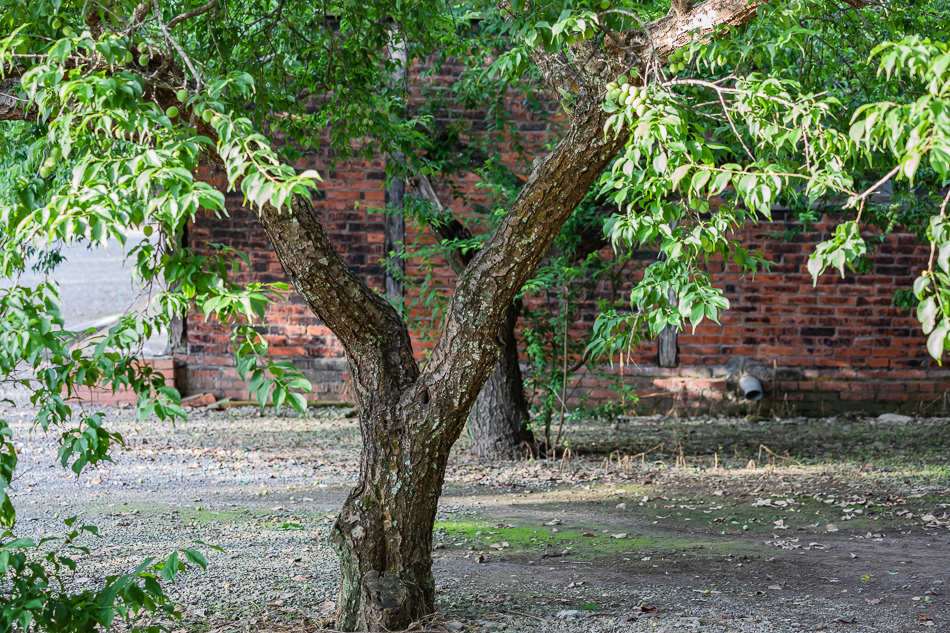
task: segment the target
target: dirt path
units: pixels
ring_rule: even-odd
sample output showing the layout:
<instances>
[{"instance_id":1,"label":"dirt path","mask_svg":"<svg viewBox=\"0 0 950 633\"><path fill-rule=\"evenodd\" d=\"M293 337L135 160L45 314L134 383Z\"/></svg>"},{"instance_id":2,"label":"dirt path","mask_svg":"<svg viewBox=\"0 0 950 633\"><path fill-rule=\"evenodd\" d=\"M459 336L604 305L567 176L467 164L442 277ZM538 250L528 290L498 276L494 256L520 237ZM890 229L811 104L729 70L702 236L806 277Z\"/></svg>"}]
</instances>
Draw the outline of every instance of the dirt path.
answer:
<instances>
[{"instance_id":1,"label":"dirt path","mask_svg":"<svg viewBox=\"0 0 950 633\"><path fill-rule=\"evenodd\" d=\"M613 431L600 426L575 431L575 447L584 452L611 436L624 451L605 464L602 457L479 466L462 455L454 457L439 515L433 554L443 620L448 630L740 632L950 630L950 534L946 421L800 420L793 425L750 423L774 453L813 436L834 441L807 460L799 450L751 468L752 446L723 444L724 438L741 437L750 420L725 419L689 421L642 418ZM326 621L335 607L336 561L324 537L358 467L358 432L347 411L312 411L312 417L261 415L255 410L197 411L186 424L131 423L131 411L107 409L108 426L124 433L129 450L117 452L115 463L75 478L58 466L54 441L39 434L26 439L27 413L16 408L0 412L15 425L22 467L14 498L23 535L60 535L63 518L74 515L99 527L102 536L71 581L81 587L198 540L223 547L227 553L208 551L209 570L184 576L172 591L185 607L184 631L254 631ZM632 459L635 448L671 433L680 439L665 453ZM850 450L883 452L866 460L853 459Z\"/></svg>"}]
</instances>

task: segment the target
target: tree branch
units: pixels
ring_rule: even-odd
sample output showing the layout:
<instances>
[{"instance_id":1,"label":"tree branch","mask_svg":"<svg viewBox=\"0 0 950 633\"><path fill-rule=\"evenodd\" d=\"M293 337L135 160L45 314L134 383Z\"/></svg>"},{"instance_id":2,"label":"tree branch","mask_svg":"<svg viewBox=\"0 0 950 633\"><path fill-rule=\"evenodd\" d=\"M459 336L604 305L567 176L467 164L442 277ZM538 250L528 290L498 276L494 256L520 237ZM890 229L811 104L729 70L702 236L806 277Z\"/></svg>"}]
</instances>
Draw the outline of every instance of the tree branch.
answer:
<instances>
[{"instance_id":1,"label":"tree branch","mask_svg":"<svg viewBox=\"0 0 950 633\"><path fill-rule=\"evenodd\" d=\"M420 401L422 395L467 412L494 366L499 350L495 339L505 311L552 244L558 232L610 162L625 145L629 132L604 137L604 125L608 117L600 104L606 84L630 66L629 56L620 46L590 57L591 39L568 48L574 59L586 59L583 69L575 68L565 53L548 53L537 47L531 54L545 81L571 112L571 127L560 143L547 155L536 159L527 182L496 230L460 276L445 317L442 332L417 382L404 398L405 405ZM666 59L676 49L713 32L718 25L740 25L753 18L761 1L735 0L708 0L682 16L667 16L631 33L648 38L660 58ZM437 434L441 441L454 442L465 423L461 417ZM577 78L579 69L585 76Z\"/></svg>"},{"instance_id":2,"label":"tree branch","mask_svg":"<svg viewBox=\"0 0 950 633\"><path fill-rule=\"evenodd\" d=\"M170 31L178 24L189 19L193 18L208 12L216 6L218 0L211 0L204 5L191 11L189 11L181 14L172 19L168 24L166 28Z\"/></svg>"},{"instance_id":3,"label":"tree branch","mask_svg":"<svg viewBox=\"0 0 950 633\"><path fill-rule=\"evenodd\" d=\"M493 368L499 352L496 339L505 311L548 250L566 220L585 196L604 168L626 142L626 133L616 137L604 137L603 128L607 115L598 104L590 102L582 109L576 109L571 129L551 153L536 160L527 182L505 218L460 276L444 320L442 333L426 364L422 375L407 397L415 399L418 392L425 390L434 399L466 411L479 393L472 385L482 386ZM443 438L454 441L465 421L461 417Z\"/></svg>"},{"instance_id":4,"label":"tree branch","mask_svg":"<svg viewBox=\"0 0 950 633\"><path fill-rule=\"evenodd\" d=\"M463 224L451 215L436 194L427 176L420 176L415 179L416 189L419 196L437 210L439 217L427 223L427 227L434 236L444 241L452 241L471 238L472 234ZM464 270L474 257L474 251L464 252L460 249L454 248L447 251L444 256L449 265L457 275L461 275Z\"/></svg>"},{"instance_id":5,"label":"tree branch","mask_svg":"<svg viewBox=\"0 0 950 633\"><path fill-rule=\"evenodd\" d=\"M278 209L268 202L258 209L260 219L288 278L313 311L340 340L348 355L356 389L372 383L378 390L374 397L362 401L390 402L414 382L420 371L413 355L410 336L405 323L392 306L378 293L373 290L348 267L335 248L309 200L300 194L294 194L286 208ZM216 143L218 136L213 128L196 117L196 131ZM215 151L208 156L213 164L223 169L224 161ZM374 373L372 377L360 374L368 370ZM232 184L236 189L241 185L239 181Z\"/></svg>"},{"instance_id":6,"label":"tree branch","mask_svg":"<svg viewBox=\"0 0 950 633\"><path fill-rule=\"evenodd\" d=\"M682 14L673 13L648 24L642 29L635 29L627 32L624 39L634 50L639 49L642 58L644 49L650 46L657 57L664 61L676 50L694 41L705 41L719 26L739 26L748 22L754 17L758 8L768 0L708 0Z\"/></svg>"},{"instance_id":7,"label":"tree branch","mask_svg":"<svg viewBox=\"0 0 950 633\"><path fill-rule=\"evenodd\" d=\"M419 197L437 209L439 216L437 220L428 222L427 227L434 237L446 241L464 240L473 237L468 228L452 215L435 192L427 176L420 176L415 179L416 192ZM581 262L590 255L606 247L609 243L604 233L602 225L590 224L583 229L578 236L577 244L571 256L572 263ZM475 251L463 251L459 249L450 249L443 255L455 274L460 275L475 256ZM618 210L614 203L604 203L596 207L595 215L600 218L605 218Z\"/></svg>"}]
</instances>

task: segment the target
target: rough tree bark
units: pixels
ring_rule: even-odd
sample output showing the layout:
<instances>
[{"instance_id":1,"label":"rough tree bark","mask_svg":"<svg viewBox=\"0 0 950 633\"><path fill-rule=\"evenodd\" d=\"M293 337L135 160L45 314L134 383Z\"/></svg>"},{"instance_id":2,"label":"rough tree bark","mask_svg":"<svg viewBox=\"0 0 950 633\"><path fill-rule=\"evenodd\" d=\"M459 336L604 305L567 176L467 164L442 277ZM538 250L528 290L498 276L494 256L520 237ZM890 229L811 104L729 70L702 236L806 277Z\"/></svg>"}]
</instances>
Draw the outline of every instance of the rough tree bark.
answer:
<instances>
[{"instance_id":1,"label":"rough tree bark","mask_svg":"<svg viewBox=\"0 0 950 633\"><path fill-rule=\"evenodd\" d=\"M523 189L496 230L460 275L437 342L423 370L414 361L408 329L393 307L355 275L337 253L308 199L298 195L282 210L265 203L259 210L260 219L291 282L311 308L337 336L346 350L363 441L359 478L332 528L331 540L339 555L342 575L337 626L343 630L399 630L434 611L434 581L431 570L431 535L448 456L481 389L495 367L499 353L498 334L515 297L552 244L559 231L601 173L626 142L626 135L605 136L601 104L605 83L653 58L663 62L673 50L723 24L739 24L754 17L756 3L740 0L708 0L684 15L667 17L626 34L604 50L592 38L571 46L571 56L535 50L531 56L554 94L564 97L570 125L562 140L546 155L536 159ZM24 111L9 78L0 85L0 120L35 119L35 111ZM145 94L165 108L175 105L187 113L171 89L156 87ZM197 119L197 131L216 142L214 130ZM220 166L224 161L212 152L208 159Z\"/></svg>"},{"instance_id":2,"label":"rough tree bark","mask_svg":"<svg viewBox=\"0 0 950 633\"><path fill-rule=\"evenodd\" d=\"M470 438L470 451L477 456L484 458L509 458L533 452L534 436L529 426L530 418L528 401L526 397L515 330L522 308L520 301L516 301L509 307L499 331L500 354L494 369L482 388L467 418L467 427Z\"/></svg>"},{"instance_id":3,"label":"rough tree bark","mask_svg":"<svg viewBox=\"0 0 950 633\"><path fill-rule=\"evenodd\" d=\"M535 438L529 427L530 416L520 364L515 329L522 310L521 301L514 301L499 328L500 355L495 368L482 388L468 416L466 426L471 440L470 449L474 455L483 458L511 458L533 451ZM463 224L452 216L442 203L428 178L420 175L416 180L416 194L437 210L439 219L429 222L427 226L434 236L442 240L450 241L470 238L471 234ZM445 252L446 261L457 275L461 275L474 256L474 252L454 249Z\"/></svg>"}]
</instances>

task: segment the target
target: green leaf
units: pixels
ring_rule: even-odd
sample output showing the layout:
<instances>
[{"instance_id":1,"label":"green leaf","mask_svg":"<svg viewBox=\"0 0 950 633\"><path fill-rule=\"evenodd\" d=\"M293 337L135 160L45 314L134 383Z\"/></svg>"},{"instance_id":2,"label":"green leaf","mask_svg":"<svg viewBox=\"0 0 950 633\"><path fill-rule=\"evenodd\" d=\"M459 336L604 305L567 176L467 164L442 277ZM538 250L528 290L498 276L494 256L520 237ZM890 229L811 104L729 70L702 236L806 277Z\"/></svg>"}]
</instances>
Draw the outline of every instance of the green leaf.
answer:
<instances>
[{"instance_id":1,"label":"green leaf","mask_svg":"<svg viewBox=\"0 0 950 633\"><path fill-rule=\"evenodd\" d=\"M676 168L672 174L671 179L671 185L674 189L678 184L688 172L691 168L691 165L687 164L680 166Z\"/></svg>"},{"instance_id":2,"label":"green leaf","mask_svg":"<svg viewBox=\"0 0 950 633\"><path fill-rule=\"evenodd\" d=\"M908 179L912 181L919 165L921 156L917 153L913 153L904 160L903 167L903 173Z\"/></svg>"},{"instance_id":3,"label":"green leaf","mask_svg":"<svg viewBox=\"0 0 950 633\"><path fill-rule=\"evenodd\" d=\"M204 556L199 552L192 549L186 548L181 550L187 560L199 566L203 569L207 569L207 562Z\"/></svg>"},{"instance_id":4,"label":"green leaf","mask_svg":"<svg viewBox=\"0 0 950 633\"><path fill-rule=\"evenodd\" d=\"M807 263L807 269L813 280L813 285L817 286L817 280L824 268L825 264L818 252L810 256Z\"/></svg>"},{"instance_id":5,"label":"green leaf","mask_svg":"<svg viewBox=\"0 0 950 633\"><path fill-rule=\"evenodd\" d=\"M950 241L941 245L938 252L937 261L938 265L945 273L950 274Z\"/></svg>"},{"instance_id":6,"label":"green leaf","mask_svg":"<svg viewBox=\"0 0 950 633\"><path fill-rule=\"evenodd\" d=\"M178 551L176 550L170 554L167 560L160 564L161 566L161 577L166 580L173 581L177 575L179 562Z\"/></svg>"},{"instance_id":7,"label":"green leaf","mask_svg":"<svg viewBox=\"0 0 950 633\"><path fill-rule=\"evenodd\" d=\"M290 400L290 404L298 411L305 414L308 405L306 397L302 394L294 392L290 392L288 396Z\"/></svg>"},{"instance_id":8,"label":"green leaf","mask_svg":"<svg viewBox=\"0 0 950 633\"><path fill-rule=\"evenodd\" d=\"M698 195L701 191L703 187L708 181L712 173L706 170L702 170L693 175L691 183L691 189Z\"/></svg>"},{"instance_id":9,"label":"green leaf","mask_svg":"<svg viewBox=\"0 0 950 633\"><path fill-rule=\"evenodd\" d=\"M921 324L924 334L930 334L935 326L935 320L938 314L938 306L934 297L929 297L918 306L917 317Z\"/></svg>"},{"instance_id":10,"label":"green leaf","mask_svg":"<svg viewBox=\"0 0 950 633\"><path fill-rule=\"evenodd\" d=\"M697 302L697 303L693 305L690 315L690 321L693 327L693 331L695 332L695 328L701 323L705 316L705 306L701 302Z\"/></svg>"},{"instance_id":11,"label":"green leaf","mask_svg":"<svg viewBox=\"0 0 950 633\"><path fill-rule=\"evenodd\" d=\"M948 330L948 324L945 318L940 323L930 334L927 341L927 349L931 356L940 363L945 347L945 342Z\"/></svg>"}]
</instances>

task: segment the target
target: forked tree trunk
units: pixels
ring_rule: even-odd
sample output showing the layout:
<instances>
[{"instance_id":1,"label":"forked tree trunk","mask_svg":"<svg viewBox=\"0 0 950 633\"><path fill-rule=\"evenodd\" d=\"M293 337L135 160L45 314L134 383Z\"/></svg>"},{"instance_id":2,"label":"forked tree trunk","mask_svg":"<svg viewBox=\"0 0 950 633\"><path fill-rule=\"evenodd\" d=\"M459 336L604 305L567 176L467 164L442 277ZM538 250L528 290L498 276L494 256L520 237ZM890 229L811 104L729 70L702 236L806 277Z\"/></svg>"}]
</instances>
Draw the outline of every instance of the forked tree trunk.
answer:
<instances>
[{"instance_id":1,"label":"forked tree trunk","mask_svg":"<svg viewBox=\"0 0 950 633\"><path fill-rule=\"evenodd\" d=\"M337 625L341 630L396 631L433 612L435 592L431 568L431 536L449 452L459 436L481 389L495 369L500 349L499 333L511 315L512 302L551 245L561 227L626 140L626 133L606 138L603 131L606 117L597 99L575 106L571 130L550 154L536 160L527 182L504 220L459 277L440 335L422 371L414 361L408 329L392 308L364 285L340 260L305 200L293 199L293 221L265 205L261 218L293 283L315 311L345 342L364 444L359 482L347 499L330 537L340 558L342 576ZM539 57L544 74L564 73L564 81L574 81L574 72ZM620 67L601 68L600 83L622 71Z\"/></svg>"},{"instance_id":2,"label":"forked tree trunk","mask_svg":"<svg viewBox=\"0 0 950 633\"><path fill-rule=\"evenodd\" d=\"M480 458L509 458L531 453L535 438L529 426L530 419L528 402L525 396L515 329L522 307L521 302L516 300L508 310L499 332L500 356L494 370L482 388L467 419L467 428L471 440L470 451Z\"/></svg>"}]
</instances>

